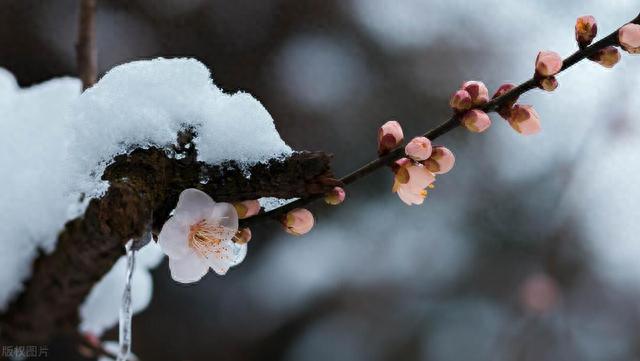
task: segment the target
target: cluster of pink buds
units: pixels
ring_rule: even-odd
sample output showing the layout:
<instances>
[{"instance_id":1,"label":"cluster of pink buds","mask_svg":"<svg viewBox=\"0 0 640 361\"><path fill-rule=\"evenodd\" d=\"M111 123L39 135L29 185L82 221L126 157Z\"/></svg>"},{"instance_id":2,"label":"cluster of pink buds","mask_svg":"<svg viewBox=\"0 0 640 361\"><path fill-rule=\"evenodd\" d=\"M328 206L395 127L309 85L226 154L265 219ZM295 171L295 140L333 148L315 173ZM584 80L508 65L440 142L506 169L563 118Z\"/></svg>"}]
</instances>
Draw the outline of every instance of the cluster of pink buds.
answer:
<instances>
[{"instance_id":1,"label":"cluster of pink buds","mask_svg":"<svg viewBox=\"0 0 640 361\"><path fill-rule=\"evenodd\" d=\"M497 110L498 114L503 118L508 121L511 127L519 133L525 135L531 135L539 132L541 128L539 116L535 110L531 105L524 105L516 104L517 98L513 99L503 103ZM512 84L507 83L500 86L493 96L495 98L500 97L516 87Z\"/></svg>"},{"instance_id":2,"label":"cluster of pink buds","mask_svg":"<svg viewBox=\"0 0 640 361\"><path fill-rule=\"evenodd\" d=\"M462 84L460 89L453 94L450 101L450 105L454 112L459 115L462 125L470 131L479 133L488 129L492 123L489 117L483 110L478 109L489 101L488 90L484 83L477 81L467 81Z\"/></svg>"},{"instance_id":3,"label":"cluster of pink buds","mask_svg":"<svg viewBox=\"0 0 640 361\"><path fill-rule=\"evenodd\" d=\"M636 54L640 53L640 24L630 23L625 25L618 30L618 43L620 47L631 54ZM594 16L582 16L577 19L575 29L576 40L580 48L582 49L591 44L597 33L597 25ZM607 68L611 68L617 64L621 59L621 55L616 46L607 46L589 57L589 59Z\"/></svg>"},{"instance_id":4,"label":"cluster of pink buds","mask_svg":"<svg viewBox=\"0 0 640 361\"><path fill-rule=\"evenodd\" d=\"M452 152L443 146L432 146L431 141L425 137L414 137L405 147L406 157L397 160L391 167L394 174L394 180L392 191L396 193L403 202L409 205L422 204L427 194L427 188L433 188L436 174L444 174L453 168L455 158ZM395 142L382 144L382 140L388 135L402 134L402 129L397 121L388 121L379 129L378 148L390 150L400 145L402 137L394 136Z\"/></svg>"},{"instance_id":5,"label":"cluster of pink buds","mask_svg":"<svg viewBox=\"0 0 640 361\"><path fill-rule=\"evenodd\" d=\"M442 146L432 146L431 141L424 137L415 137L405 147L406 157L399 159L393 164L394 182L392 190L408 205L422 204L427 194L427 188L432 188L437 175L446 173L452 169L456 159L450 150ZM472 132L483 132L491 126L491 119L482 108L489 100L489 91L481 81L467 81L451 96L450 105L463 126ZM503 101L496 110L501 117L508 121L511 127L519 133L526 135L535 134L541 130L539 115L531 105L517 104L517 96L507 101ZM564 60L554 51L539 51L535 61L535 78L538 83L538 87L546 91L553 91L559 86L555 77L562 69ZM301 235L310 231L315 223L313 215L308 209L296 208L282 216L281 223L287 232L294 235ZM388 153L400 145L404 138L402 127L396 120L390 120L380 127L378 134L378 154L382 156ZM575 27L575 39L582 50L592 43L597 34L597 23L593 16L582 16L577 19ZM620 28L618 35L618 44L631 54L640 53L640 25L631 23ZM607 68L613 67L620 59L620 53L615 46L609 46L598 51L589 58ZM234 204L240 219L250 217L258 213L261 208L256 201L247 201ZM326 204L337 205L345 200L345 190L340 187L335 187L324 196ZM251 231L247 228L237 231L236 242L246 243L251 237ZM516 87L512 84L504 84L497 89L492 98L500 97Z\"/></svg>"},{"instance_id":6,"label":"cluster of pink buds","mask_svg":"<svg viewBox=\"0 0 640 361\"><path fill-rule=\"evenodd\" d=\"M315 222L313 214L309 210L302 208L297 208L288 212L281 217L281 223L285 231L290 234L298 236L308 233L313 227ZM261 206L257 200L245 200L247 201L236 202L232 204L236 211L239 219L245 219L256 215L261 211ZM325 197L325 201L330 204L335 205L340 204L345 198L345 192L343 188L339 187L334 187ZM234 242L238 244L247 244L251 239L252 234L250 228L241 228L235 233Z\"/></svg>"},{"instance_id":7,"label":"cluster of pink buds","mask_svg":"<svg viewBox=\"0 0 640 361\"><path fill-rule=\"evenodd\" d=\"M481 107L488 102L488 88L480 81L468 81L463 83L460 89L454 93L450 101L450 105L459 118L462 125L471 132L483 132L491 126L491 119ZM502 102L496 110L500 116L507 120L513 129L522 134L528 135L537 133L540 129L539 116L531 106L516 104L517 98ZM541 74L555 74L562 66L562 59L550 52L541 52L538 56L536 69L540 69ZM539 75L542 86L547 90L553 90L557 85L556 77ZM501 96L515 88L514 84L504 84L496 90L493 99Z\"/></svg>"},{"instance_id":8,"label":"cluster of pink buds","mask_svg":"<svg viewBox=\"0 0 640 361\"><path fill-rule=\"evenodd\" d=\"M591 44L597 34L597 24L595 18L589 15L579 17L576 21L575 30L575 37L580 49L583 49ZM611 68L618 63L621 57L620 53L616 47L612 46L608 46L600 50L588 58L606 68Z\"/></svg>"},{"instance_id":9,"label":"cluster of pink buds","mask_svg":"<svg viewBox=\"0 0 640 361\"><path fill-rule=\"evenodd\" d=\"M538 86L545 91L553 91L559 86L555 75L562 69L563 61L561 57L556 53L552 51L540 51L536 57L535 66L535 76L538 80Z\"/></svg>"}]
</instances>

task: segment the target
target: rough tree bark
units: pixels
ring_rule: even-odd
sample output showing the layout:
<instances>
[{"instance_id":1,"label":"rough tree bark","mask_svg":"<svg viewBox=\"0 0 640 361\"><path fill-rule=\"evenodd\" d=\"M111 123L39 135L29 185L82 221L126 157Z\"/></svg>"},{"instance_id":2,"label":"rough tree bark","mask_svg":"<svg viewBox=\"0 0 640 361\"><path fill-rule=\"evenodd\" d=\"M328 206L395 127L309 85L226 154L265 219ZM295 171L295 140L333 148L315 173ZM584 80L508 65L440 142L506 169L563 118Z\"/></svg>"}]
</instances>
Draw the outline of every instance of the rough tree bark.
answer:
<instances>
[{"instance_id":1,"label":"rough tree bark","mask_svg":"<svg viewBox=\"0 0 640 361\"><path fill-rule=\"evenodd\" d=\"M272 160L264 164L257 164L248 169L252 177L248 178L235 162L212 167L196 160L195 146L190 145L190 135L182 135L175 150L179 157L170 157L165 150L155 148L134 150L131 154L117 157L105 172L103 178L111 183L103 198L91 200L83 216L68 222L58 238L58 243L54 252L37 258L33 268L33 274L22 293L12 302L7 310L0 318L0 343L5 344L42 344L59 332L75 332L79 321L78 309L96 282L107 273L123 252L125 243L130 239L139 237L150 227L157 232L175 206L180 192L186 188L200 188L218 201L253 199L266 196L283 197L305 197L326 192L339 183L334 178L329 166L330 156L320 152L298 152L283 160Z\"/></svg>"}]
</instances>

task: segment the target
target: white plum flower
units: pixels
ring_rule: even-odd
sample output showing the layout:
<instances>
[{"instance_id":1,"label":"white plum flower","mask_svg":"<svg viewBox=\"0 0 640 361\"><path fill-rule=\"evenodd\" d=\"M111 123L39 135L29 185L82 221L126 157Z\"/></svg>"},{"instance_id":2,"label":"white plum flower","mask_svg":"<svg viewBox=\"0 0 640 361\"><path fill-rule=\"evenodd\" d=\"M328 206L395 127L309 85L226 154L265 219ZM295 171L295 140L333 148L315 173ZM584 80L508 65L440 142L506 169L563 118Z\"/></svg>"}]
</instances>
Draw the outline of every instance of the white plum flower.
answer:
<instances>
[{"instance_id":1,"label":"white plum flower","mask_svg":"<svg viewBox=\"0 0 640 361\"><path fill-rule=\"evenodd\" d=\"M209 268L213 269L218 275L224 275L229 268L242 262L247 252L247 245L234 242L238 228L238 215L236 209L230 203L217 203L205 193L196 189L186 189L180 195L174 214L163 226L158 238L158 243L164 252L169 258L169 266L172 278L178 282L189 283L198 281L206 274Z\"/></svg>"}]
</instances>

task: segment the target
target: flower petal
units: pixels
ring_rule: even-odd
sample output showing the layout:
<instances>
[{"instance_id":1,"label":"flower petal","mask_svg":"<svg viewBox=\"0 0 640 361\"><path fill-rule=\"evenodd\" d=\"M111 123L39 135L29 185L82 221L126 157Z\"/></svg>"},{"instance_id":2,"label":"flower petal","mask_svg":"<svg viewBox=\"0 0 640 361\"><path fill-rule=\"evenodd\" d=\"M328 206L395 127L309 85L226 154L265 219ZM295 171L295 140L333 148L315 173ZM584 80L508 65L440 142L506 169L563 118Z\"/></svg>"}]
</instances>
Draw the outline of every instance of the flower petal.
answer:
<instances>
[{"instance_id":1,"label":"flower petal","mask_svg":"<svg viewBox=\"0 0 640 361\"><path fill-rule=\"evenodd\" d=\"M202 258L198 256L195 252L191 251L186 255L178 259L169 257L169 266L172 278L177 282L186 283L198 282L207 272L209 268L208 263Z\"/></svg>"},{"instance_id":2,"label":"flower petal","mask_svg":"<svg viewBox=\"0 0 640 361\"><path fill-rule=\"evenodd\" d=\"M207 219L213 210L216 203L213 200L208 194L196 189L190 188L181 192L175 211L174 216L179 221L187 225L191 225L205 219Z\"/></svg>"},{"instance_id":3,"label":"flower petal","mask_svg":"<svg viewBox=\"0 0 640 361\"><path fill-rule=\"evenodd\" d=\"M237 212L235 208L232 204L228 203L221 202L215 204L212 211L207 219L215 222L220 225L231 229L237 232L238 226L238 216Z\"/></svg>"},{"instance_id":4,"label":"flower petal","mask_svg":"<svg viewBox=\"0 0 640 361\"><path fill-rule=\"evenodd\" d=\"M408 166L409 177L409 181L407 185L410 188L417 191L421 190L425 188L435 181L435 177L426 167L418 166Z\"/></svg>"},{"instance_id":5,"label":"flower petal","mask_svg":"<svg viewBox=\"0 0 640 361\"><path fill-rule=\"evenodd\" d=\"M220 275L225 275L229 268L242 262L247 252L247 244L237 244L230 240L226 240L221 242L213 253L207 257L207 262L214 272Z\"/></svg>"},{"instance_id":6,"label":"flower petal","mask_svg":"<svg viewBox=\"0 0 640 361\"><path fill-rule=\"evenodd\" d=\"M188 254L190 250L188 243L188 239L189 227L176 219L175 217L172 217L165 222L159 235L158 236L158 243L162 249L163 252L171 258L181 258Z\"/></svg>"},{"instance_id":7,"label":"flower petal","mask_svg":"<svg viewBox=\"0 0 640 361\"><path fill-rule=\"evenodd\" d=\"M411 189L407 187L400 187L397 193L399 197L402 201L408 205L419 205L423 203L425 198L422 194Z\"/></svg>"}]
</instances>

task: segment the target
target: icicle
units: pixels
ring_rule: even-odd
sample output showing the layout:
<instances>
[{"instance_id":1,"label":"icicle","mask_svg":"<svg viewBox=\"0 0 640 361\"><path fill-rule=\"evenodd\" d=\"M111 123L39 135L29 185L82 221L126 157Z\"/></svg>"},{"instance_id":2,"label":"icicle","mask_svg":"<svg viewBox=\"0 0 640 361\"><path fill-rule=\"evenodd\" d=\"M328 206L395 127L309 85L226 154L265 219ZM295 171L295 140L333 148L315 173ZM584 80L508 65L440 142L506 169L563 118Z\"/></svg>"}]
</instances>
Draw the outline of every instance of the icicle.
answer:
<instances>
[{"instance_id":1,"label":"icicle","mask_svg":"<svg viewBox=\"0 0 640 361\"><path fill-rule=\"evenodd\" d=\"M131 284L132 276L135 264L135 257L134 240L132 239L127 242L125 246L127 263L126 270L126 278L125 287L122 298L119 317L119 348L117 357L117 361L127 361L131 353L131 329L132 313L131 290Z\"/></svg>"}]
</instances>

